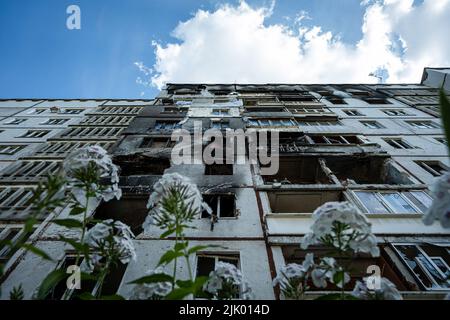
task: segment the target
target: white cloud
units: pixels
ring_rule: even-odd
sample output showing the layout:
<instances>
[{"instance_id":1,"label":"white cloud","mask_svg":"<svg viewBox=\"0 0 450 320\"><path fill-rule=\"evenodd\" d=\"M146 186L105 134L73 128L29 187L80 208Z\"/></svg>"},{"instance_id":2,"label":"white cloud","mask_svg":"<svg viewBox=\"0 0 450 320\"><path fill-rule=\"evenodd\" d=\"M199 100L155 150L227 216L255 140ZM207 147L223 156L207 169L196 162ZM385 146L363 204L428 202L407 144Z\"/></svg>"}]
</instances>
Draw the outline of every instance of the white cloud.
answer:
<instances>
[{"instance_id":1,"label":"white cloud","mask_svg":"<svg viewBox=\"0 0 450 320\"><path fill-rule=\"evenodd\" d=\"M367 1L362 27L363 37L355 44L346 44L330 31L324 31L320 26L306 27L299 25L297 31L281 24L269 24L265 23L274 8L253 8L243 1L238 6L224 5L213 12L198 10L192 18L184 22L180 22L173 32L173 36L177 39L177 43L159 44L154 42L156 62L153 66L151 80L152 85L160 88L166 82L266 83L270 82L299 83L372 83L378 80L368 74L377 70L386 70L389 76L386 82L419 82L424 66L450 66L450 43L447 38L450 28L450 0L426 0L420 5L413 5L414 0L385 0L383 1ZM302 12L296 17L308 17L307 13Z\"/></svg>"}]
</instances>

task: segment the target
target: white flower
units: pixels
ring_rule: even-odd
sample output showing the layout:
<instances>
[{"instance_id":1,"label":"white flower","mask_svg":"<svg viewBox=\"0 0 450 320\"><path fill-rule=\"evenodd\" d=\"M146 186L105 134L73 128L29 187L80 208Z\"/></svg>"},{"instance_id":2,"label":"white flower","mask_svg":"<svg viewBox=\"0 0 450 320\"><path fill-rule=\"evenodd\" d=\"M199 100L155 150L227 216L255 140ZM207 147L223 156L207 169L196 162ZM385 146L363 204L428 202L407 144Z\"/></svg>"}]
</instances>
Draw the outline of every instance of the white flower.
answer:
<instances>
[{"instance_id":1,"label":"white flower","mask_svg":"<svg viewBox=\"0 0 450 320\"><path fill-rule=\"evenodd\" d=\"M91 257L87 269L92 271L103 257L99 255L106 250L114 250L122 264L128 263L132 260L136 260L136 254L133 241L134 235L129 227L120 221L113 221L111 218L100 223L98 223L87 232L84 241L95 251Z\"/></svg>"},{"instance_id":2,"label":"white flower","mask_svg":"<svg viewBox=\"0 0 450 320\"><path fill-rule=\"evenodd\" d=\"M366 300L402 300L402 296L397 289L394 284L387 279L383 277L379 281L380 288L373 290L369 290L366 284L367 280L368 279L364 279L364 282L357 281L353 290L352 293L353 296L359 299Z\"/></svg>"},{"instance_id":3,"label":"white flower","mask_svg":"<svg viewBox=\"0 0 450 320\"><path fill-rule=\"evenodd\" d=\"M209 207L203 200L202 195L197 186L190 181L190 179L177 173L171 173L167 174L164 174L160 180L153 185L153 192L148 199L147 207L150 211L143 225L145 231L150 225L157 224L165 226L171 223L174 223L177 218L173 212L169 212L163 207L162 202L172 196L174 190L178 190L181 199L179 199L186 208L190 209L194 216L191 216L187 219L192 219L198 216L205 210L209 213L212 211Z\"/></svg>"},{"instance_id":4,"label":"white flower","mask_svg":"<svg viewBox=\"0 0 450 320\"><path fill-rule=\"evenodd\" d=\"M133 287L129 300L143 300L160 299L164 297L171 292L172 288L172 284L169 282L157 282L151 283L139 284ZM162 267L158 267L157 269L148 271L146 275L159 274L163 274L164 272Z\"/></svg>"},{"instance_id":5,"label":"white flower","mask_svg":"<svg viewBox=\"0 0 450 320\"><path fill-rule=\"evenodd\" d=\"M379 256L379 250L376 244L376 238L371 232L371 225L365 216L354 206L348 202L328 202L315 210L312 215L313 223L311 227L312 232L305 235L300 246L304 249L313 244L322 244L325 237L333 239L331 243L326 243L345 251L351 249L355 252L364 252L369 253L373 256ZM346 227L338 233L336 229L338 224Z\"/></svg>"},{"instance_id":6,"label":"white flower","mask_svg":"<svg viewBox=\"0 0 450 320\"><path fill-rule=\"evenodd\" d=\"M208 281L204 284L203 289L207 292L213 295L217 298L229 298L237 294L239 294L242 299L252 299L252 293L251 289L248 284L243 278L241 271L232 264L219 261L216 265L215 270L210 273ZM225 288L230 286L234 287L233 292L224 292Z\"/></svg>"},{"instance_id":7,"label":"white flower","mask_svg":"<svg viewBox=\"0 0 450 320\"><path fill-rule=\"evenodd\" d=\"M314 265L314 253L309 253L305 255L305 259L302 264L291 263L286 265L281 268L279 273L273 282L273 286L280 285L281 289L285 290L285 291L296 287L299 283L303 281L308 277L308 273L313 269Z\"/></svg>"},{"instance_id":8,"label":"white flower","mask_svg":"<svg viewBox=\"0 0 450 320\"><path fill-rule=\"evenodd\" d=\"M118 186L119 178L118 173L119 169L112 161L106 150L97 145L92 146L87 146L76 150L68 155L63 164L63 169L66 176L68 178L73 190L72 192L76 198L80 203L84 204L86 195L78 184L81 181L77 181L76 172L81 169L86 169L90 164L95 166L99 174L100 178L109 179L110 183L106 185L101 185L101 193L100 195L106 202L114 198L120 199L121 195L122 195L121 190ZM91 189L95 190L99 189L100 185L93 185Z\"/></svg>"},{"instance_id":9,"label":"white flower","mask_svg":"<svg viewBox=\"0 0 450 320\"><path fill-rule=\"evenodd\" d=\"M325 288L327 285L327 281L328 281L334 284L338 287L341 288L351 280L350 275L346 272L344 272L343 268L337 265L335 258L325 257L321 259L319 264L315 266L311 273L311 277L315 286L321 288ZM335 281L335 274L341 274L341 280Z\"/></svg>"},{"instance_id":10,"label":"white flower","mask_svg":"<svg viewBox=\"0 0 450 320\"><path fill-rule=\"evenodd\" d=\"M436 178L434 183L430 186L431 193L434 198L431 206L425 214L423 220L424 224L431 225L436 220L440 221L442 227L446 228L450 228L450 172L447 172L441 176Z\"/></svg>"}]
</instances>

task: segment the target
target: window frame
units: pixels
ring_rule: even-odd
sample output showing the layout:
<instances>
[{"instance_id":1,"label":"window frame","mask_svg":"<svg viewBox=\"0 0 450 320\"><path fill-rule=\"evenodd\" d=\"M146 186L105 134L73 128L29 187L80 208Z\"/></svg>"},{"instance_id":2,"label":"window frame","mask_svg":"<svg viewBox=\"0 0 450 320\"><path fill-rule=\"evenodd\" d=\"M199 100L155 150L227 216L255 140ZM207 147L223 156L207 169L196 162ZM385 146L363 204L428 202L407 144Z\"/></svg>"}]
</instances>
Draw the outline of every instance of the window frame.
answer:
<instances>
[{"instance_id":1,"label":"window frame","mask_svg":"<svg viewBox=\"0 0 450 320\"><path fill-rule=\"evenodd\" d=\"M403 194L403 192L392 190L379 190L375 191L361 190L351 190L351 191L358 202L364 210L364 214L370 215L387 214L402 214L421 215L425 213L413 203L407 196ZM373 213L369 211L366 205L360 198L357 194L357 192L361 192L370 193L374 194L377 200L386 208L388 212L380 213ZM387 201L380 195L384 193L395 193L399 194L402 199L410 206L416 211L414 212L396 212L395 208ZM413 191L420 191L427 196L430 197L425 191L419 190L410 190L406 192Z\"/></svg>"}]
</instances>

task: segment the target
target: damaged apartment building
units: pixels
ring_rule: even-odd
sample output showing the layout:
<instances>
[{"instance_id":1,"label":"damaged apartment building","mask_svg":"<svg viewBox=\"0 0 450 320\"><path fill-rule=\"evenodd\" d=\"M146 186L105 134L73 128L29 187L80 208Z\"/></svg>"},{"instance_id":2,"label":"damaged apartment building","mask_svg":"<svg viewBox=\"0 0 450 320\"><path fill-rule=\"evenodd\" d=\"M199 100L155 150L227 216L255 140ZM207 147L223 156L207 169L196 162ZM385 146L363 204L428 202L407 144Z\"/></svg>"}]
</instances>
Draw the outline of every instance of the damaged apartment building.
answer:
<instances>
[{"instance_id":1,"label":"damaged apartment building","mask_svg":"<svg viewBox=\"0 0 450 320\"><path fill-rule=\"evenodd\" d=\"M328 201L349 201L365 213L371 223L380 248L380 257L374 258L361 254L354 258L351 285L367 275L367 266L378 265L383 276L391 280L407 299L441 299L449 292L450 286L447 276L450 271L450 232L437 224L426 226L422 223L422 215L430 205L429 184L450 166L438 105L438 88L442 86L450 93L449 69L425 69L421 84L332 84L328 85L272 84L168 84L154 100L0 100L0 238L13 239L19 235L30 208L31 191L42 178L59 170L61 162L70 151L88 144L98 144L107 149L120 169L121 199L98 203L92 214L98 219L114 218L128 224L137 236L135 242L138 260L117 268L109 275L103 293L128 297L132 288L128 283L154 268L160 256L173 245L172 239L160 240L160 229L141 230L147 213L146 204L154 183L165 173L178 172L196 183L213 212L214 220L207 213L194 222L196 228L186 232L191 245L203 244L221 245L192 257L196 275L208 275L218 261L230 262L239 267L252 288L256 299L276 299L283 298L271 282L279 270L286 263L301 263L309 251L319 256L327 254L321 247L300 248L301 239L311 226L311 212ZM271 176L262 174L263 165L249 162L234 164L173 164L170 152L177 142L170 139L174 129L182 128L194 133L194 122L201 122L203 129L242 129L246 131L277 131L279 136L279 171ZM55 268L70 264L70 249L58 240L58 234L70 232L48 222L56 215L65 217L70 209L61 208L44 217L29 240L54 257L55 261L45 261L32 254L19 251L13 256L0 251L0 260L7 262L2 284L2 299L7 299L9 290L21 283L28 299L46 275ZM49 299L61 299L65 288L58 288ZM179 266L177 272L182 276L188 271ZM312 298L320 292L312 290L307 295Z\"/></svg>"}]
</instances>

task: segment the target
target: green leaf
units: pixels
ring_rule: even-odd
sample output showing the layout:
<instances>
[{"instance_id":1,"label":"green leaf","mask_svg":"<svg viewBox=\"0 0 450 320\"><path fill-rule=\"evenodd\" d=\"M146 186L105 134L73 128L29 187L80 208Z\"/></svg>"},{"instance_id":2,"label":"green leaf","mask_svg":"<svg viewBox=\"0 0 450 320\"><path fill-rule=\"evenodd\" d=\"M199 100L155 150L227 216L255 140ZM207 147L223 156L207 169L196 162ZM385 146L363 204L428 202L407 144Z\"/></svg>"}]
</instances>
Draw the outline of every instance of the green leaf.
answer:
<instances>
[{"instance_id":1,"label":"green leaf","mask_svg":"<svg viewBox=\"0 0 450 320\"><path fill-rule=\"evenodd\" d=\"M30 244L22 244L22 248L26 249L26 250L31 252L38 256L39 256L46 260L53 261L53 259L44 251Z\"/></svg>"},{"instance_id":2,"label":"green leaf","mask_svg":"<svg viewBox=\"0 0 450 320\"><path fill-rule=\"evenodd\" d=\"M89 247L87 244L78 242L78 241L68 238L65 237L60 235L60 240L61 240L67 243L73 247L76 251L81 252L86 256L89 254Z\"/></svg>"},{"instance_id":3,"label":"green leaf","mask_svg":"<svg viewBox=\"0 0 450 320\"><path fill-rule=\"evenodd\" d=\"M170 262L179 257L181 257L185 255L181 252L176 252L172 250L170 250L161 256L157 266L159 266L163 264L166 264Z\"/></svg>"},{"instance_id":4,"label":"green leaf","mask_svg":"<svg viewBox=\"0 0 450 320\"><path fill-rule=\"evenodd\" d=\"M162 239L167 237L176 231L173 229L168 229L168 230L161 234L160 237Z\"/></svg>"},{"instance_id":5,"label":"green leaf","mask_svg":"<svg viewBox=\"0 0 450 320\"><path fill-rule=\"evenodd\" d=\"M133 281L128 283L129 284L143 284L147 283L166 282L172 282L173 279L172 276L162 273L158 273L160 274L154 274L142 277Z\"/></svg>"},{"instance_id":6,"label":"green leaf","mask_svg":"<svg viewBox=\"0 0 450 320\"><path fill-rule=\"evenodd\" d=\"M72 208L69 214L70 215L78 215L82 213L84 213L85 209L81 207L77 206L76 206Z\"/></svg>"},{"instance_id":7,"label":"green leaf","mask_svg":"<svg viewBox=\"0 0 450 320\"><path fill-rule=\"evenodd\" d=\"M186 241L177 243L176 244L174 247L174 249L176 252L184 250L188 245L188 241Z\"/></svg>"},{"instance_id":8,"label":"green leaf","mask_svg":"<svg viewBox=\"0 0 450 320\"><path fill-rule=\"evenodd\" d=\"M441 118L444 126L444 130L446 135L446 137L449 153L450 155L450 102L447 97L444 90L442 88L440 91L440 98Z\"/></svg>"},{"instance_id":9,"label":"green leaf","mask_svg":"<svg viewBox=\"0 0 450 320\"><path fill-rule=\"evenodd\" d=\"M38 300L42 300L46 298L53 288L60 282L68 277L68 275L65 271L60 269L56 269L49 273L45 279L44 279L39 288L36 297Z\"/></svg>"},{"instance_id":10,"label":"green leaf","mask_svg":"<svg viewBox=\"0 0 450 320\"><path fill-rule=\"evenodd\" d=\"M190 288L177 288L173 290L164 298L167 300L181 300L185 298L187 296L194 293L192 291Z\"/></svg>"},{"instance_id":11,"label":"green leaf","mask_svg":"<svg viewBox=\"0 0 450 320\"><path fill-rule=\"evenodd\" d=\"M52 222L58 225L68 228L77 228L81 229L83 228L83 224L79 220L73 219L55 219L57 220L52 220Z\"/></svg>"},{"instance_id":12,"label":"green leaf","mask_svg":"<svg viewBox=\"0 0 450 320\"><path fill-rule=\"evenodd\" d=\"M83 300L95 300L95 297L89 292L85 292L83 293L82 293L76 296L80 299Z\"/></svg>"}]
</instances>

